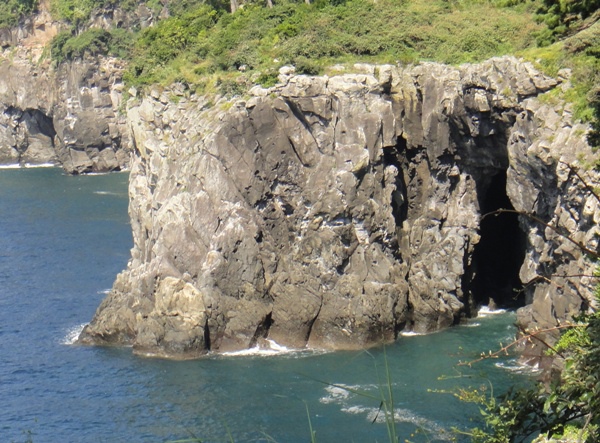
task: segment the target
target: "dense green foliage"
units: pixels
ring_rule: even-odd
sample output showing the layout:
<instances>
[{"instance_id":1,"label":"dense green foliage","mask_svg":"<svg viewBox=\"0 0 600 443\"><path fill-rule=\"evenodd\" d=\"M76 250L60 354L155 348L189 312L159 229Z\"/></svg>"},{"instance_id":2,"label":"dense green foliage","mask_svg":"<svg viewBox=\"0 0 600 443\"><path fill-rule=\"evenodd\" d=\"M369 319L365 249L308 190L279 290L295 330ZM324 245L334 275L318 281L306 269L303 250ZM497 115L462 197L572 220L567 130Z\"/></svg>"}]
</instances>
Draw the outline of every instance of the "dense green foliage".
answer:
<instances>
[{"instance_id":1,"label":"dense green foliage","mask_svg":"<svg viewBox=\"0 0 600 443\"><path fill-rule=\"evenodd\" d=\"M451 63L457 63L482 60L491 56L509 53L525 48L534 41L533 33L538 29L526 5L519 5L513 8L500 8L487 1L470 2L468 8L464 2L436 0L416 0L401 2L390 0L371 1L367 0L328 1L320 0L311 5L287 0L279 0L272 9L257 3L248 3L234 14L208 5L188 9L185 13L165 20L153 28L142 31L137 43L128 77L129 82L140 85L178 80L194 84L202 76L218 72L236 71L241 69L266 71L288 63L294 63L300 72L315 73L324 66L339 62L361 59L388 62L411 62L420 59L428 59Z\"/></svg>"},{"instance_id":2,"label":"dense green foliage","mask_svg":"<svg viewBox=\"0 0 600 443\"><path fill-rule=\"evenodd\" d=\"M90 17L93 10L117 6L125 10L133 10L138 2L134 0L51 0L51 10L54 17L71 23L74 27L78 27L84 25Z\"/></svg>"},{"instance_id":3,"label":"dense green foliage","mask_svg":"<svg viewBox=\"0 0 600 443\"><path fill-rule=\"evenodd\" d=\"M37 5L37 0L3 0L0 4L0 28L3 28L15 25L18 21L20 17L33 11L34 11Z\"/></svg>"},{"instance_id":4,"label":"dense green foliage","mask_svg":"<svg viewBox=\"0 0 600 443\"><path fill-rule=\"evenodd\" d=\"M575 119L592 124L592 130L588 135L588 142L593 146L600 146L600 96L598 92L600 87L600 21L586 30L566 39L548 46L530 48L520 54L535 63L537 67L550 76L557 77L561 70L569 69L571 73L570 81L572 86L565 90L557 88L541 96L542 100L558 103L559 99L571 104Z\"/></svg>"},{"instance_id":5,"label":"dense green foliage","mask_svg":"<svg viewBox=\"0 0 600 443\"><path fill-rule=\"evenodd\" d=\"M58 34L53 40L51 46L51 54L54 60L60 63L65 60L71 60L89 55L109 54L119 57L126 57L130 50L133 40L133 35L128 31L121 29L114 29L109 32L103 29L94 28L83 32L79 35L73 36L70 31L65 31Z\"/></svg>"},{"instance_id":6,"label":"dense green foliage","mask_svg":"<svg viewBox=\"0 0 600 443\"><path fill-rule=\"evenodd\" d=\"M538 36L539 44L548 44L553 42L562 36L575 29L580 25L580 21L589 17L600 9L600 0L542 0L538 10L538 17L547 26Z\"/></svg>"}]
</instances>

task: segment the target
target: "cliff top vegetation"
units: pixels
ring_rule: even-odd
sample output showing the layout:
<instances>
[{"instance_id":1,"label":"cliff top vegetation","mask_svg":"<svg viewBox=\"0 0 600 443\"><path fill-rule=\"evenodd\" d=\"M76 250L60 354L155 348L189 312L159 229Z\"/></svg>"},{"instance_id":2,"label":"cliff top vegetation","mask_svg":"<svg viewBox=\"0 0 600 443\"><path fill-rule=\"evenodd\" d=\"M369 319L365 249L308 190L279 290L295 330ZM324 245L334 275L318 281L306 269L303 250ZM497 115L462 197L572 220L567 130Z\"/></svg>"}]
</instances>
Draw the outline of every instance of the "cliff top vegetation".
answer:
<instances>
[{"instance_id":1,"label":"cliff top vegetation","mask_svg":"<svg viewBox=\"0 0 600 443\"><path fill-rule=\"evenodd\" d=\"M556 75L561 68L571 68L573 88L566 93L555 92L574 104L576 118L595 123L595 131L591 138L598 144L598 88L600 43L599 26L593 26L599 16L600 0L263 0L186 0L172 1L152 0L142 3L156 19L150 27L102 29L86 26L91 15L117 8L132 12L141 5L131 0L51 0L51 10L54 16L69 25L52 41L51 54L56 63L105 53L128 60L128 68L124 77L127 84L139 88L157 84L166 86L175 82L184 83L197 93L218 92L229 95L241 94L256 82L268 87L276 83L278 70L283 65L294 65L298 73L317 74L336 64L351 64L357 61L379 63L411 63L424 60L453 64L482 61L493 56L513 54L530 59L549 75ZM35 8L35 0L10 0L9 4L23 5L9 10L24 13Z\"/></svg>"}]
</instances>

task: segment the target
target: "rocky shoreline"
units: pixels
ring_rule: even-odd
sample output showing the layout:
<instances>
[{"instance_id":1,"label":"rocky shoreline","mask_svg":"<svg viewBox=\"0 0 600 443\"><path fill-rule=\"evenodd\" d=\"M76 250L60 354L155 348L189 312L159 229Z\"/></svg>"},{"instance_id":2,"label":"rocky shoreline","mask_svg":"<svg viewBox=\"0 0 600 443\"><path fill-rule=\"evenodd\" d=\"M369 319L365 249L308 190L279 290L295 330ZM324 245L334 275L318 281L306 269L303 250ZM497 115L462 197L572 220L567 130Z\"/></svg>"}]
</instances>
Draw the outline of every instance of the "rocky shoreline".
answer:
<instances>
[{"instance_id":1,"label":"rocky shoreline","mask_svg":"<svg viewBox=\"0 0 600 443\"><path fill-rule=\"evenodd\" d=\"M0 31L0 165L60 165L69 174L130 170L130 212L134 241L131 259L78 341L85 344L132 345L135 353L173 358L194 358L208 353L244 350L269 340L290 348L357 349L395 340L402 332L427 333L449 327L475 315L481 304L518 308L518 325L525 329L552 327L593 306L594 267L577 244L598 251L598 199L590 192L600 181L593 166L599 158L586 143L587 126L574 122L568 105L539 97L554 88L569 88L569 71L561 71L557 79L545 77L529 64L508 56L478 64L453 67L432 63L404 66L357 64L327 76L296 75L292 66L280 69L279 83L271 88L253 87L242 99L194 95L182 83L141 93L124 90L122 61L111 57L86 57L54 66L43 51L63 25L50 17L48 2L41 1L38 14L27 19L17 28ZM143 4L135 11L96 11L90 26L108 29L116 23L149 26L154 16ZM537 363L544 350L530 343L524 355Z\"/></svg>"},{"instance_id":2,"label":"rocky shoreline","mask_svg":"<svg viewBox=\"0 0 600 443\"><path fill-rule=\"evenodd\" d=\"M134 151L130 180L130 210L135 246L127 269L117 277L112 290L80 337L80 344L132 344L134 352L174 358L194 358L206 353L247 349L266 339L294 348L355 349L392 341L403 331L430 332L451 326L472 315L491 298L500 306L526 306L519 310L519 324L528 327L552 325L586 309L593 301L593 279L568 277L574 275L591 275L594 267L581 251L552 230L523 215L481 217L500 208L530 214L563 231L592 250L597 250L598 203L587 186L598 183L597 173L585 166L596 160L585 140L586 126L573 123L567 106L549 105L536 96L555 87L565 87L568 79L551 80L515 58L506 57L455 68L427 62L410 67L355 65L352 73L317 77L295 75L292 68L282 68L279 84L269 89L254 87L244 99L210 101L179 86L130 99L127 116Z\"/></svg>"}]
</instances>

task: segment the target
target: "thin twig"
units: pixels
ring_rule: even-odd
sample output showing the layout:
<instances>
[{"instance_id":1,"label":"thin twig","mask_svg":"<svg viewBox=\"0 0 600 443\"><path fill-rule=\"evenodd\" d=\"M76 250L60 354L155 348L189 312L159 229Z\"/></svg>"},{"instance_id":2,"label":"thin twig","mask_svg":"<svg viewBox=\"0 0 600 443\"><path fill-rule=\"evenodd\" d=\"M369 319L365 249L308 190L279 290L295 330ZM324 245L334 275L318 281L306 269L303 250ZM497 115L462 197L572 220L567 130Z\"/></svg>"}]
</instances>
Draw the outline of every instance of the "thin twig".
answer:
<instances>
[{"instance_id":1,"label":"thin twig","mask_svg":"<svg viewBox=\"0 0 600 443\"><path fill-rule=\"evenodd\" d=\"M568 167L571 172L575 174L582 183L585 189L592 194L599 203L600 203L600 197L595 191L579 173L577 169L573 166L565 162L561 161L559 163L563 164Z\"/></svg>"},{"instance_id":2,"label":"thin twig","mask_svg":"<svg viewBox=\"0 0 600 443\"><path fill-rule=\"evenodd\" d=\"M539 341L549 349L551 350L565 360L565 356L544 340L541 338L536 335L538 334L529 334L529 337L535 339ZM526 330L521 329L522 334L523 333L527 333Z\"/></svg>"},{"instance_id":3,"label":"thin twig","mask_svg":"<svg viewBox=\"0 0 600 443\"><path fill-rule=\"evenodd\" d=\"M533 220L552 230L560 236L576 246L581 250L588 254L597 259L600 258L600 254L584 246L582 243L578 242L569 236L561 232L559 228L551 225L545 222L538 217L528 213L521 211L514 210L502 208L482 215L481 220L489 216L497 215L505 213L510 213L524 216Z\"/></svg>"},{"instance_id":4,"label":"thin twig","mask_svg":"<svg viewBox=\"0 0 600 443\"><path fill-rule=\"evenodd\" d=\"M467 362L459 362L457 366L470 366L481 361L493 358L498 358L499 355L503 354L508 355L508 350L523 341L531 340L534 337L556 352L556 350L550 346L537 336L539 334L556 331L567 328L580 327L585 326L571 323L567 323L550 328L542 329L534 331L516 339L507 345L503 346L498 350L492 353L486 354L482 354L480 358Z\"/></svg>"}]
</instances>

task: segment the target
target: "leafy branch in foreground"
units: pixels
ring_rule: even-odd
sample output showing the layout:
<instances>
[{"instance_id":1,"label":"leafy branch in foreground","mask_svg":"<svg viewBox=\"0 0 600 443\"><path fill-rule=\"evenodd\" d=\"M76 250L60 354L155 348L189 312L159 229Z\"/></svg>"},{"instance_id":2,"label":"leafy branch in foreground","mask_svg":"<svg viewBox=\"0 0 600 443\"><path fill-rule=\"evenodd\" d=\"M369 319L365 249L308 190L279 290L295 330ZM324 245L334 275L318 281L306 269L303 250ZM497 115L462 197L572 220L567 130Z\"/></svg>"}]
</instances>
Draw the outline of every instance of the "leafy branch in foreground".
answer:
<instances>
[{"instance_id":1,"label":"leafy branch in foreground","mask_svg":"<svg viewBox=\"0 0 600 443\"><path fill-rule=\"evenodd\" d=\"M523 340L537 339L539 334L556 330L564 331L559 341L552 347L545 343L548 348L548 355L555 356L555 366L561 369L549 383L538 383L533 387L525 389L513 389L496 399L492 392L488 395L483 389L473 390L459 390L455 395L462 400L479 404L485 423L485 428L476 428L469 431L456 431L470 436L475 443L503 443L524 442L539 434L554 437L563 436L568 432L578 434L575 441L591 443L600 441L600 312L584 315L572 322L552 328L535 331L522 337L494 352L487 354L476 360L462 364L471 365L488 358L493 358L503 354Z\"/></svg>"},{"instance_id":2,"label":"leafy branch in foreground","mask_svg":"<svg viewBox=\"0 0 600 443\"><path fill-rule=\"evenodd\" d=\"M513 348L525 342L530 342L534 339L540 341L548 348L560 356L564 357L558 350L547 343L546 341L539 337L539 335L550 332L552 332L567 328L572 328L586 326L584 325L577 325L573 323L565 324L550 328L540 329L530 333L523 330L524 334L507 345L500 344L501 348L494 352L484 353L477 359L465 362L458 363L458 366L468 366L470 367L475 364L485 360L509 355L508 351Z\"/></svg>"}]
</instances>

